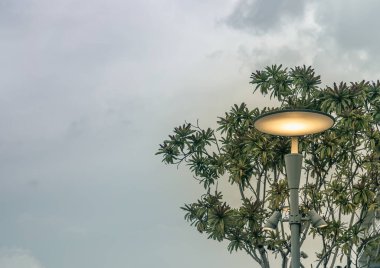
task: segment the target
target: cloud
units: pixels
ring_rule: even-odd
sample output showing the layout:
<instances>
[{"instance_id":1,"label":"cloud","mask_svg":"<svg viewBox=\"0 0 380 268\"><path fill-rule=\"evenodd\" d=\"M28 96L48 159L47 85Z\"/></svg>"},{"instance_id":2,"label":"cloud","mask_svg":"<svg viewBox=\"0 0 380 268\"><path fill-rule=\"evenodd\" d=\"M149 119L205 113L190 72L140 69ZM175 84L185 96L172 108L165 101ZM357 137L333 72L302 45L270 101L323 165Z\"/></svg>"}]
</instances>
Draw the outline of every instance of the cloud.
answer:
<instances>
[{"instance_id":1,"label":"cloud","mask_svg":"<svg viewBox=\"0 0 380 268\"><path fill-rule=\"evenodd\" d=\"M253 31L257 31L263 33L266 31L279 27L286 21L293 21L302 17L305 11L306 1L300 0L286 0L282 1L270 0L240 0L236 5L233 11L226 19L227 24L237 29Z\"/></svg>"},{"instance_id":2,"label":"cloud","mask_svg":"<svg viewBox=\"0 0 380 268\"><path fill-rule=\"evenodd\" d=\"M334 69L329 71L349 81L364 79L372 80L380 77L380 56L377 49L380 45L380 36L373 31L380 26L380 18L377 13L380 7L380 2L371 0L359 3L351 0L347 1L337 0L339 1L323 1L319 2L315 5L316 9L316 22L322 29L317 41L321 48L321 52L316 59L318 64L323 68L329 68L326 66L334 66Z\"/></svg>"},{"instance_id":3,"label":"cloud","mask_svg":"<svg viewBox=\"0 0 380 268\"><path fill-rule=\"evenodd\" d=\"M291 67L304 64L313 66L322 77L323 82L327 84L338 81L376 80L380 75L380 56L377 52L380 42L380 37L370 30L380 26L380 19L375 12L380 8L380 3L375 1L369 1L359 4L354 1L301 1L288 1L284 2L239 0L229 15L225 17L224 21L227 26L245 34L245 41L239 46L238 53L240 59L244 66L252 70L256 70L272 64L281 64Z\"/></svg>"},{"instance_id":4,"label":"cloud","mask_svg":"<svg viewBox=\"0 0 380 268\"><path fill-rule=\"evenodd\" d=\"M278 16L271 11L265 10L259 11L263 2L252 2L240 1L232 14L227 17L226 24L231 27L230 18L234 17L237 9L242 9L249 13L262 12L271 18L267 20L276 20L271 22L266 23L264 28L259 24L255 23L256 17L251 14L247 16L254 21L246 21L238 30L245 33L246 39L239 47L237 52L242 63L252 71L259 69L272 64L281 64L292 67L296 65L308 64L313 64L321 49L318 43L321 34L322 28L316 21L316 8L312 1L307 4L301 4L299 9L295 8L294 15L291 6L296 6L296 2L290 2L284 12L274 10L273 12L279 12ZM246 7L242 8L243 3ZM235 29L237 27L231 26Z\"/></svg>"},{"instance_id":5,"label":"cloud","mask_svg":"<svg viewBox=\"0 0 380 268\"><path fill-rule=\"evenodd\" d=\"M363 2L359 4L355 1L351 0L345 1L339 0L337 1L323 1L318 4L317 22L326 29L324 30L325 35L334 38L339 46L344 49L359 49L377 50L380 43L380 36L373 32L374 27L378 27L380 23L380 19L378 15L378 11L380 8L380 2L372 0Z\"/></svg>"},{"instance_id":6,"label":"cloud","mask_svg":"<svg viewBox=\"0 0 380 268\"><path fill-rule=\"evenodd\" d=\"M12 248L14 249L6 248L1 248L0 251L0 267L5 268L42 268L44 267L38 259L34 256L33 256L31 252L27 250L19 248Z\"/></svg>"}]
</instances>

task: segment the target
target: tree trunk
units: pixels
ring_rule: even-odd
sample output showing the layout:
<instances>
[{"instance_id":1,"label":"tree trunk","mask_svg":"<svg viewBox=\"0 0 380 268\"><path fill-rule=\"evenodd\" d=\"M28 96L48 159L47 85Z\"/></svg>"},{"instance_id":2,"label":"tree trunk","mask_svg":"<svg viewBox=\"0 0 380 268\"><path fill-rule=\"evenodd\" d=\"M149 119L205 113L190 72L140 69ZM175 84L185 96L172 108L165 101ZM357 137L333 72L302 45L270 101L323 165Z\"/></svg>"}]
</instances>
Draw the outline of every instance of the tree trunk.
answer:
<instances>
[{"instance_id":1,"label":"tree trunk","mask_svg":"<svg viewBox=\"0 0 380 268\"><path fill-rule=\"evenodd\" d=\"M261 263L262 268L270 268L268 259L267 257L265 248L263 246L259 246L258 248L260 255L260 256L262 260L262 265Z\"/></svg>"},{"instance_id":2,"label":"tree trunk","mask_svg":"<svg viewBox=\"0 0 380 268\"><path fill-rule=\"evenodd\" d=\"M347 257L347 265L344 267L349 268L351 268L351 262L352 264L351 255L350 253Z\"/></svg>"},{"instance_id":3,"label":"tree trunk","mask_svg":"<svg viewBox=\"0 0 380 268\"><path fill-rule=\"evenodd\" d=\"M287 268L288 260L289 259L285 256L283 256L282 264L282 268Z\"/></svg>"}]
</instances>

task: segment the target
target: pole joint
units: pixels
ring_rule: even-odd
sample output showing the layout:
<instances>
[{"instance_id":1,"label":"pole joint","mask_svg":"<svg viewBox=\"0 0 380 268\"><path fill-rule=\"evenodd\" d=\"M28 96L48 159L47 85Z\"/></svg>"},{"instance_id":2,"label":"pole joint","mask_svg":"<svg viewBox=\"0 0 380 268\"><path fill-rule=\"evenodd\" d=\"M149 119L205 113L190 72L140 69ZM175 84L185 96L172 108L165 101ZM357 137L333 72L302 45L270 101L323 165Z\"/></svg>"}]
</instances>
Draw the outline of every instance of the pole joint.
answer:
<instances>
[{"instance_id":1,"label":"pole joint","mask_svg":"<svg viewBox=\"0 0 380 268\"><path fill-rule=\"evenodd\" d=\"M298 224L296 223L300 224L301 222L301 220L302 218L300 214L293 215L295 214L290 214L289 217L289 224Z\"/></svg>"}]
</instances>

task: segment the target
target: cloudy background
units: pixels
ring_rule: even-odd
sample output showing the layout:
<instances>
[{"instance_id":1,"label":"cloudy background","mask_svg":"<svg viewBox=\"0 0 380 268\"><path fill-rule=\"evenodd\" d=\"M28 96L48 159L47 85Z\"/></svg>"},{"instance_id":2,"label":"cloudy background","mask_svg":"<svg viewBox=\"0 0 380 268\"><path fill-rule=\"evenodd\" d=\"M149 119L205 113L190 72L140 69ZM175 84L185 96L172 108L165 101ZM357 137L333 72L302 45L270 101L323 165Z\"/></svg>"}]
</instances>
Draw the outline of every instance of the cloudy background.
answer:
<instances>
[{"instance_id":1,"label":"cloudy background","mask_svg":"<svg viewBox=\"0 0 380 268\"><path fill-rule=\"evenodd\" d=\"M180 206L197 198L202 190L186 170L163 165L154 153L173 128L186 120L194 123L198 118L202 127L214 126L216 119L235 103L247 102L251 108L268 104L258 96L253 96L249 81L251 72L275 63L291 67L304 64L313 66L321 76L324 84L340 81L375 80L380 78L379 0L368 1L238 0L145 0L139 1L107 0L0 0L0 252L0 268L44 268L199 267L257 267L245 253L229 254L225 244L207 240L184 221ZM234 202L234 188L225 193Z\"/></svg>"}]
</instances>

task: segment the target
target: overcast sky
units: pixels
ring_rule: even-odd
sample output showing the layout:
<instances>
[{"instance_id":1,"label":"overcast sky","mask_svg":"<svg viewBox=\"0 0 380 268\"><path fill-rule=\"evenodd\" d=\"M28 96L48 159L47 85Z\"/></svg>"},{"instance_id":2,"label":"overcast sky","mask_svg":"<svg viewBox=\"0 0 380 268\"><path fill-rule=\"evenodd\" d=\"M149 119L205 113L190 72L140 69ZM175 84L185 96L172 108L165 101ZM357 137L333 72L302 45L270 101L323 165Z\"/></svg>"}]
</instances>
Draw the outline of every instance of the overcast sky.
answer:
<instances>
[{"instance_id":1,"label":"overcast sky","mask_svg":"<svg viewBox=\"0 0 380 268\"><path fill-rule=\"evenodd\" d=\"M234 103L247 102L251 108L266 105L260 97L251 95L250 73L267 65L282 63L290 67L304 64L313 66L322 77L323 84L330 84L334 81L376 80L380 78L379 1L338 0L334 1L274 0L155 0L128 1L122 0L0 0L0 268L123 268L258 267L245 253L229 255L226 244L208 240L183 220L183 213L179 208L183 203L195 201L203 191L184 167L179 169L163 165L154 153L173 128L185 121L194 122L198 119L202 127L214 126L217 116L223 115ZM235 188L225 192L233 202Z\"/></svg>"}]
</instances>

